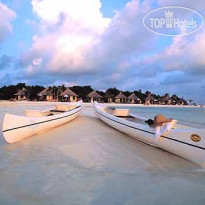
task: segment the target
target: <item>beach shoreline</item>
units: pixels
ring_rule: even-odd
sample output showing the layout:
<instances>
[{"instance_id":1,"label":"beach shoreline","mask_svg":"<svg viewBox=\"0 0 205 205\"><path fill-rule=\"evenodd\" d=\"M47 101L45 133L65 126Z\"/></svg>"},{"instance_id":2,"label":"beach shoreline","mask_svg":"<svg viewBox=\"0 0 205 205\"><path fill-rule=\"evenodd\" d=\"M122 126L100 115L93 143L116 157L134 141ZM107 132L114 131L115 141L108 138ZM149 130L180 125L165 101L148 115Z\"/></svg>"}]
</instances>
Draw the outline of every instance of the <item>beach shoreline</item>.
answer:
<instances>
[{"instance_id":1,"label":"beach shoreline","mask_svg":"<svg viewBox=\"0 0 205 205\"><path fill-rule=\"evenodd\" d=\"M161 107L167 108L165 107L171 108L169 107L178 108L201 108L201 106L205 107L205 105L196 105L198 106L190 105L162 105L152 104L148 105L140 104L132 104L114 103L102 103L107 106L118 107L156 107L163 108ZM0 102L0 106L18 105L34 105L52 106L58 104L63 104L67 102L59 102L41 101L14 101L16 102L5 100L1 100ZM83 105L88 107L93 106L93 103L91 103L83 102Z\"/></svg>"}]
</instances>

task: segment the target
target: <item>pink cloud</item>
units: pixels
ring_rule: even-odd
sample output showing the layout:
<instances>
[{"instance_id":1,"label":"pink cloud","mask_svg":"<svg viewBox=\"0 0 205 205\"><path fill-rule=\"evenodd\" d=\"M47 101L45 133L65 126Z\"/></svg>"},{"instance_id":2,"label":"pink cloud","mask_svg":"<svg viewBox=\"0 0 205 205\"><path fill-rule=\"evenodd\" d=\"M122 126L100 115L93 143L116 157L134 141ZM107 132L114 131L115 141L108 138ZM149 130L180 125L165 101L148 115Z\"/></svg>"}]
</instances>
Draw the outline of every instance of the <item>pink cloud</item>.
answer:
<instances>
[{"instance_id":1,"label":"pink cloud","mask_svg":"<svg viewBox=\"0 0 205 205\"><path fill-rule=\"evenodd\" d=\"M13 11L5 5L4 4L0 2L0 42L4 40L8 35L9 34L12 32L12 27L11 23L16 17L16 15L14 11Z\"/></svg>"}]
</instances>

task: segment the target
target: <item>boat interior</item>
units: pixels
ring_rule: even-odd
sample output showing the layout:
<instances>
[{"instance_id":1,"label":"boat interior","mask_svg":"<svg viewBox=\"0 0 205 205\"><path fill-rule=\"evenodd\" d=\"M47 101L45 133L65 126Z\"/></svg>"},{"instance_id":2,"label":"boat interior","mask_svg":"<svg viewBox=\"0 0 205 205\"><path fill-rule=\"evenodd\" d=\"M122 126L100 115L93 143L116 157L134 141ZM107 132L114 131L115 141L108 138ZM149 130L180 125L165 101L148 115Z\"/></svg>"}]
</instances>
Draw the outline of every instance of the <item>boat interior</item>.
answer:
<instances>
[{"instance_id":1,"label":"boat interior","mask_svg":"<svg viewBox=\"0 0 205 205\"><path fill-rule=\"evenodd\" d=\"M130 109L119 109L111 107L101 107L102 110L107 113L119 118L122 118L129 121L141 124L143 124L147 125L147 123L145 121L148 119L146 118L145 118L135 115L131 113L130 114Z\"/></svg>"},{"instance_id":2,"label":"boat interior","mask_svg":"<svg viewBox=\"0 0 205 205\"><path fill-rule=\"evenodd\" d=\"M26 117L46 117L55 115L69 111L70 111L79 107L80 106L72 105L55 105L55 109L41 110L25 110L24 113Z\"/></svg>"},{"instance_id":3,"label":"boat interior","mask_svg":"<svg viewBox=\"0 0 205 205\"><path fill-rule=\"evenodd\" d=\"M119 109L112 107L100 107L102 111L103 111L116 117L125 119L126 120L139 124L148 125L145 121L149 120L148 119L134 114L130 113L130 109ZM175 119L176 123L173 128L173 129L178 128L187 128L187 126L181 125L180 126L177 122L177 119L176 121ZM153 128L153 126L151 125L149 126Z\"/></svg>"}]
</instances>

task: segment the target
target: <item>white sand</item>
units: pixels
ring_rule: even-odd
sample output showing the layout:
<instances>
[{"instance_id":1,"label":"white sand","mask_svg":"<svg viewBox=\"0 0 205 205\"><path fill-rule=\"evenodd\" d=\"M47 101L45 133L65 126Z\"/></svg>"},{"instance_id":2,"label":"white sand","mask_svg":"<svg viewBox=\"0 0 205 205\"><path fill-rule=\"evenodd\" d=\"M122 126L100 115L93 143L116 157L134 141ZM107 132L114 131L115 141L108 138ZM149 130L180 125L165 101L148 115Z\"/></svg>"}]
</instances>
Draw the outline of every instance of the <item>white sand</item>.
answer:
<instances>
[{"instance_id":1,"label":"white sand","mask_svg":"<svg viewBox=\"0 0 205 205\"><path fill-rule=\"evenodd\" d=\"M0 102L0 107L8 106L25 105L32 105L30 106L41 105L46 106L53 105L57 103L58 104L62 104L62 102L53 102L41 101L37 102L33 101L15 101L17 102L2 100ZM193 107L194 108L201 108L200 105L195 106L193 105L155 105L149 104L151 105L137 104L132 104L114 103L105 103L105 105L112 106L117 107L115 106L130 107L168 107L189 108ZM82 103L86 106L92 106L92 103ZM201 105L204 106L205 106L205 105Z\"/></svg>"},{"instance_id":2,"label":"white sand","mask_svg":"<svg viewBox=\"0 0 205 205\"><path fill-rule=\"evenodd\" d=\"M188 161L161 150L142 143L123 134L105 124L96 118L90 105L84 105L81 115L76 119L69 123L27 139L19 143L7 145L2 136L0 142L0 204L37 204L41 205L46 204L81 204L85 205L90 204L96 205L125 204L130 205L143 204L155 204L160 205L169 204L204 205L205 199L205 171L196 165ZM1 111L0 118L2 122L4 112L17 113L23 114L23 109L31 108L35 104L24 106L17 104L7 105L0 108ZM36 104L35 108L45 108L45 105Z\"/></svg>"}]
</instances>

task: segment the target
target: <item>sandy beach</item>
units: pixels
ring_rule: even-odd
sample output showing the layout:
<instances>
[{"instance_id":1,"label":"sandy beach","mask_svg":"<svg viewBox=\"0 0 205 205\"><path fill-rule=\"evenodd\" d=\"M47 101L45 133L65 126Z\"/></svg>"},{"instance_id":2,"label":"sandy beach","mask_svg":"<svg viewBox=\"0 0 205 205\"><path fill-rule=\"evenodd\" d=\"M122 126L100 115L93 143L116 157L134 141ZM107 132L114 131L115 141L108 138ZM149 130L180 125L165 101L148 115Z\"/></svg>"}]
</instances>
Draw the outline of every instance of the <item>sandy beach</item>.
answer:
<instances>
[{"instance_id":1,"label":"sandy beach","mask_svg":"<svg viewBox=\"0 0 205 205\"><path fill-rule=\"evenodd\" d=\"M191 105L162 105L152 104L148 105L140 104L132 104L114 103L103 103L106 105L116 107L120 106L121 107L168 107L185 108L201 108L198 104L197 106ZM57 104L62 104L62 102L53 102L41 101L37 102L33 101L18 101L14 102L10 101L2 100L0 102L0 106L4 106L19 105L35 105L33 106L40 105L51 106ZM84 106L91 107L92 107L92 103L84 103L83 102ZM201 105L204 107L205 105Z\"/></svg>"},{"instance_id":2,"label":"sandy beach","mask_svg":"<svg viewBox=\"0 0 205 205\"><path fill-rule=\"evenodd\" d=\"M83 110L78 118L66 124L35 136L29 138L21 142L14 144L6 144L1 133L0 142L0 204L37 204L41 205L46 204L91 204L95 205L114 204L157 204L161 205L166 204L192 204L202 205L205 201L204 190L205 192L205 171L197 165L179 157L159 149L150 146L140 142L106 125L95 117L91 104L84 104ZM18 114L23 114L23 109L42 109L50 107L54 103L42 103L24 102L12 103L0 102L1 107L0 122L2 124L4 113L7 112Z\"/></svg>"}]
</instances>

